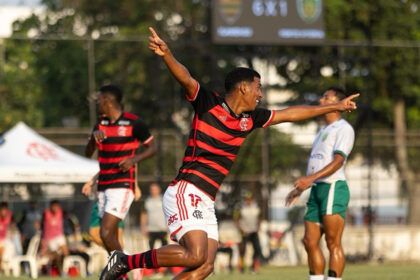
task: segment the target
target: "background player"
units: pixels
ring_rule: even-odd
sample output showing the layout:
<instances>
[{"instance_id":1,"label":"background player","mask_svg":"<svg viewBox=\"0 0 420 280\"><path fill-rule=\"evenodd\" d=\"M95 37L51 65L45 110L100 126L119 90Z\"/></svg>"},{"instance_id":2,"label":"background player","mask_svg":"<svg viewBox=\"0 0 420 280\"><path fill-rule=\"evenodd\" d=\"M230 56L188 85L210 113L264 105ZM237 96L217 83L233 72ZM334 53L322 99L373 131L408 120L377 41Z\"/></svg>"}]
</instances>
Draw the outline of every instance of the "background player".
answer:
<instances>
[{"instance_id":1,"label":"background player","mask_svg":"<svg viewBox=\"0 0 420 280\"><path fill-rule=\"evenodd\" d=\"M330 254L328 280L341 279L345 263L345 259L341 242L348 202L350 198L349 191L344 171L346 160L352 149L354 142L354 130L348 122L342 119L339 110L323 115L326 126L319 131L314 141L307 169L307 176L300 178L294 183L295 187L287 196L286 201L287 206L293 205L303 191L311 187L311 192L307 204L307 211L305 215L305 228L304 243L308 256L308 262L310 273L310 280L324 280L324 273L325 261L319 245L320 238L325 232L325 239ZM343 100L346 96L342 89L333 87L326 90L318 103L322 105L333 104L340 100Z\"/></svg>"}]
</instances>

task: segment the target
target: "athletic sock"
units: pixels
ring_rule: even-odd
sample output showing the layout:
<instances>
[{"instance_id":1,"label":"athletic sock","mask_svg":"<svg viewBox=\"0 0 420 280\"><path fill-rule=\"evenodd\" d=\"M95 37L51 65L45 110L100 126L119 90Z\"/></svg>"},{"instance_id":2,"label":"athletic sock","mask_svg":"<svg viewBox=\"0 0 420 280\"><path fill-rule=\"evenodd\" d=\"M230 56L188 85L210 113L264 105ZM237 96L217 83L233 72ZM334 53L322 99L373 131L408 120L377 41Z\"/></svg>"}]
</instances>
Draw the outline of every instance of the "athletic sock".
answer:
<instances>
[{"instance_id":1,"label":"athletic sock","mask_svg":"<svg viewBox=\"0 0 420 280\"><path fill-rule=\"evenodd\" d=\"M153 249L140 254L128 255L126 260L130 269L131 270L137 268L159 268L157 262L156 249Z\"/></svg>"},{"instance_id":2,"label":"athletic sock","mask_svg":"<svg viewBox=\"0 0 420 280\"><path fill-rule=\"evenodd\" d=\"M341 276L340 278L334 277L333 277L328 277L327 280L342 280Z\"/></svg>"},{"instance_id":3,"label":"athletic sock","mask_svg":"<svg viewBox=\"0 0 420 280\"><path fill-rule=\"evenodd\" d=\"M309 280L324 280L324 275L309 275Z\"/></svg>"}]
</instances>

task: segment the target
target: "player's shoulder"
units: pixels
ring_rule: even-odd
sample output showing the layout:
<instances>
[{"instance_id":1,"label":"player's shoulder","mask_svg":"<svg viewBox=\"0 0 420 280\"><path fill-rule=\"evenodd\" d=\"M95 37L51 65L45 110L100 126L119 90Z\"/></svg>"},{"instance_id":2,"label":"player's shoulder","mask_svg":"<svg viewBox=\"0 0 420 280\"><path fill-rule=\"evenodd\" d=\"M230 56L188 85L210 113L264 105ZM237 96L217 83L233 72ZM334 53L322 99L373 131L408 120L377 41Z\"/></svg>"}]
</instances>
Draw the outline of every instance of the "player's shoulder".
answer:
<instances>
[{"instance_id":1,"label":"player's shoulder","mask_svg":"<svg viewBox=\"0 0 420 280\"><path fill-rule=\"evenodd\" d=\"M133 121L138 119L139 117L138 115L128 112L124 112L123 114L123 118L129 120L133 120Z\"/></svg>"},{"instance_id":2,"label":"player's shoulder","mask_svg":"<svg viewBox=\"0 0 420 280\"><path fill-rule=\"evenodd\" d=\"M336 129L337 133L349 133L354 134L354 129L352 125L347 121L343 119L340 119L337 123L336 121L335 131Z\"/></svg>"},{"instance_id":3,"label":"player's shoulder","mask_svg":"<svg viewBox=\"0 0 420 280\"><path fill-rule=\"evenodd\" d=\"M340 121L338 123L340 127L344 127L344 128L353 130L353 126L346 120L344 119L340 119Z\"/></svg>"}]
</instances>

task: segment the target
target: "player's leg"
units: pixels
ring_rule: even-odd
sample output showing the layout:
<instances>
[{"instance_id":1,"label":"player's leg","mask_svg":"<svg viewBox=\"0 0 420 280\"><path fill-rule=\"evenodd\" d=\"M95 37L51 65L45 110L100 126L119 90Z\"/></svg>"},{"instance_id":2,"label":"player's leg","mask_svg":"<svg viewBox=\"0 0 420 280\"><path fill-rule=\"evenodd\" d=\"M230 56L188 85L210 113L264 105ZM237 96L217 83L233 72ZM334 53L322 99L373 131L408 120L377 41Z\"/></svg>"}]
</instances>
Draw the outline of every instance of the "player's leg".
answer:
<instances>
[{"instance_id":1,"label":"player's leg","mask_svg":"<svg viewBox=\"0 0 420 280\"><path fill-rule=\"evenodd\" d=\"M238 268L241 273L245 272L245 257L247 242L247 235L246 237L243 233L241 241L238 245L239 249L239 257Z\"/></svg>"},{"instance_id":2,"label":"player's leg","mask_svg":"<svg viewBox=\"0 0 420 280\"><path fill-rule=\"evenodd\" d=\"M111 280L115 279L131 270L138 268L153 268L178 266L190 268L192 269L202 267L208 260L208 251L209 247L208 243L207 232L200 230L193 230L185 233L180 240L180 245L174 244L167 245L157 249L153 249L142 253L131 255L126 255L116 250L110 257L107 264L101 273L100 280ZM204 267L200 270L202 275L206 270ZM216 243L216 250L217 248L217 241Z\"/></svg>"},{"instance_id":3,"label":"player's leg","mask_svg":"<svg viewBox=\"0 0 420 280\"><path fill-rule=\"evenodd\" d=\"M322 208L322 212L325 235L327 245L330 255L329 269L328 274L331 279L340 278L344 269L345 261L341 240L345 222L345 217L350 196L347 184L345 181L337 181L329 185L329 188L325 188L329 194L324 196L329 198L324 200Z\"/></svg>"},{"instance_id":4,"label":"player's leg","mask_svg":"<svg viewBox=\"0 0 420 280\"><path fill-rule=\"evenodd\" d=\"M311 188L311 192L307 204L307 208L306 213L304 218L305 226L305 232L303 241L308 257L308 262L310 277L310 279L323 279L324 275L325 264L325 260L321 250L319 246L319 242L322 235L322 230L321 225L322 221L320 200L319 200L322 187L316 185Z\"/></svg>"},{"instance_id":5,"label":"player's leg","mask_svg":"<svg viewBox=\"0 0 420 280\"><path fill-rule=\"evenodd\" d=\"M122 248L120 242L119 244L118 235L118 225L121 220L117 217L109 213L105 212L103 216L101 221L100 232L100 236L106 249L109 253L115 250L122 251Z\"/></svg>"},{"instance_id":6,"label":"player's leg","mask_svg":"<svg viewBox=\"0 0 420 280\"><path fill-rule=\"evenodd\" d=\"M134 197L133 192L129 189L108 189L103 192L98 192L98 213L101 218L100 235L106 249L109 253L115 250L122 251L122 246L119 241L119 224L124 219L128 212Z\"/></svg>"},{"instance_id":7,"label":"player's leg","mask_svg":"<svg viewBox=\"0 0 420 280\"><path fill-rule=\"evenodd\" d=\"M149 242L149 248L151 249L155 248L154 245L157 239L156 233L154 232L149 232L148 236Z\"/></svg>"},{"instance_id":8,"label":"player's leg","mask_svg":"<svg viewBox=\"0 0 420 280\"><path fill-rule=\"evenodd\" d=\"M162 246L164 246L168 244L167 236L167 232L161 231L163 232L158 232L158 238L161 242Z\"/></svg>"},{"instance_id":9,"label":"player's leg","mask_svg":"<svg viewBox=\"0 0 420 280\"><path fill-rule=\"evenodd\" d=\"M258 232L254 232L250 234L250 237L254 252L253 253L253 263L252 268L253 272L259 272L260 263L260 259L262 255L260 243L259 239Z\"/></svg>"},{"instance_id":10,"label":"player's leg","mask_svg":"<svg viewBox=\"0 0 420 280\"><path fill-rule=\"evenodd\" d=\"M322 234L322 230L319 224L311 221L305 220L305 232L303 241L308 257L308 264L311 275L323 275L325 266L325 260L321 250L319 246L319 242Z\"/></svg>"},{"instance_id":11,"label":"player's leg","mask_svg":"<svg viewBox=\"0 0 420 280\"><path fill-rule=\"evenodd\" d=\"M333 215L327 215L323 217L325 236L326 243L330 254L329 267L328 275L332 277L336 277L340 278L344 269L345 263L345 259L343 250L341 242L342 235L344 227L344 220L338 213Z\"/></svg>"},{"instance_id":12,"label":"player's leg","mask_svg":"<svg viewBox=\"0 0 420 280\"><path fill-rule=\"evenodd\" d=\"M218 241L214 240L216 239L209 238L208 241L208 247L207 258L205 262L200 266L196 268L187 268L184 270L179 274L173 278L174 280L189 279L196 279L201 280L199 279L204 279L213 272L214 267L214 263L218 246Z\"/></svg>"}]
</instances>

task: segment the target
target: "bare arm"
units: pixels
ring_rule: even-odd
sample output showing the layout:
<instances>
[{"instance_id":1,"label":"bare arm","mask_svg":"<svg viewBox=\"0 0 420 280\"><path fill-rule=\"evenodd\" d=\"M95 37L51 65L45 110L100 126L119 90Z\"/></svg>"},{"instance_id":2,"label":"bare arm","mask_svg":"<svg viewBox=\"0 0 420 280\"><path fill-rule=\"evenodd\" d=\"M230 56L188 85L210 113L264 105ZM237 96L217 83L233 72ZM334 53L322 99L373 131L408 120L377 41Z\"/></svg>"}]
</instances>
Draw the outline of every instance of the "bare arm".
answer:
<instances>
[{"instance_id":1,"label":"bare arm","mask_svg":"<svg viewBox=\"0 0 420 280\"><path fill-rule=\"evenodd\" d=\"M351 111L357 109L356 103L352 100L361 94L354 94L346 98L335 104L328 105L310 106L300 105L302 106L294 106L281 110L276 110L273 120L270 124L271 125L277 124L283 122L294 122L303 120L311 118L328 113L336 111Z\"/></svg>"},{"instance_id":2,"label":"bare arm","mask_svg":"<svg viewBox=\"0 0 420 280\"><path fill-rule=\"evenodd\" d=\"M294 186L295 184L295 187L302 191L310 187L312 183L318 179L323 178L332 174L336 171L343 165L345 160L343 156L340 154L336 153L335 152L333 161L327 165L322 169L310 175L302 177L295 181Z\"/></svg>"},{"instance_id":3,"label":"bare arm","mask_svg":"<svg viewBox=\"0 0 420 280\"><path fill-rule=\"evenodd\" d=\"M96 149L96 145L94 137L90 137L87 146L86 144L85 152L85 156L90 158L92 156Z\"/></svg>"},{"instance_id":4,"label":"bare arm","mask_svg":"<svg viewBox=\"0 0 420 280\"><path fill-rule=\"evenodd\" d=\"M197 87L197 83L195 79L191 76L187 68L182 64L176 60L166 43L159 37L153 28L149 27L149 29L153 36L149 36L149 49L159 56L161 56L163 60L172 74L176 79L186 90L189 97L193 98Z\"/></svg>"},{"instance_id":5,"label":"bare arm","mask_svg":"<svg viewBox=\"0 0 420 280\"><path fill-rule=\"evenodd\" d=\"M294 205L298 198L300 197L301 193L312 185L312 183L318 179L323 178L332 174L340 168L344 164L345 158L340 154L336 153L332 162L319 171L307 176L302 177L295 181L294 186L296 187L291 191L290 191L286 198L286 206L290 206Z\"/></svg>"},{"instance_id":6,"label":"bare arm","mask_svg":"<svg viewBox=\"0 0 420 280\"><path fill-rule=\"evenodd\" d=\"M119 164L120 167L122 171L126 172L127 171L138 162L142 160L146 159L152 156L156 153L157 149L157 146L154 140L152 140L146 145L144 146L146 147L142 152L138 154L133 157L122 160Z\"/></svg>"},{"instance_id":7,"label":"bare arm","mask_svg":"<svg viewBox=\"0 0 420 280\"><path fill-rule=\"evenodd\" d=\"M97 181L99 176L99 172L97 172L90 180L83 185L82 189L82 193L85 195L90 195L92 191L92 187L96 182Z\"/></svg>"}]
</instances>

